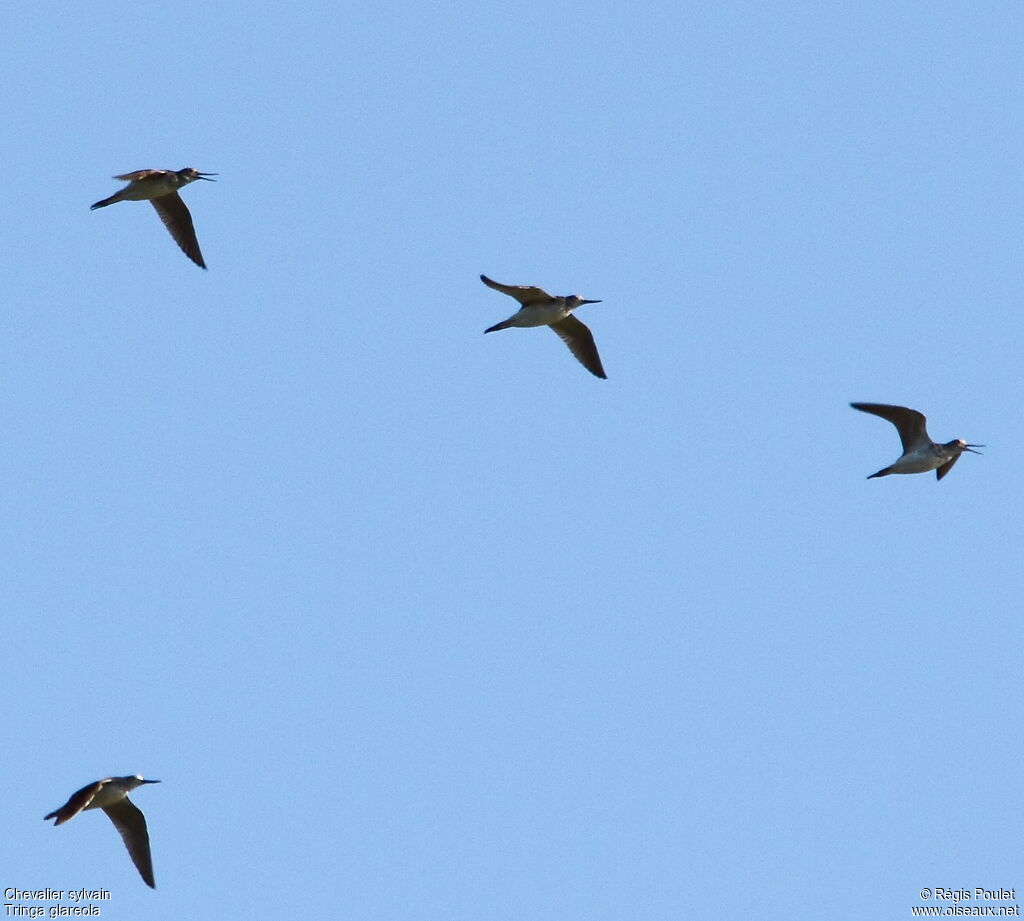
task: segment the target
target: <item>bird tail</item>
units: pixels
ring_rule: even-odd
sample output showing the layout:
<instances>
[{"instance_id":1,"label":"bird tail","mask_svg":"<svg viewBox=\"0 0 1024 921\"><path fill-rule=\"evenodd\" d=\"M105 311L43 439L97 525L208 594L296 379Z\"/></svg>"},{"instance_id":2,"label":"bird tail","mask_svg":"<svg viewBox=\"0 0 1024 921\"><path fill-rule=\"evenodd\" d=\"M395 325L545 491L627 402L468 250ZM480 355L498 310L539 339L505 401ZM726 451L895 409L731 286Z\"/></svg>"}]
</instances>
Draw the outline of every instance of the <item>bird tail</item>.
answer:
<instances>
[{"instance_id":1,"label":"bird tail","mask_svg":"<svg viewBox=\"0 0 1024 921\"><path fill-rule=\"evenodd\" d=\"M121 200L118 194L117 194L95 203L91 206L90 210L94 210L111 205L116 202Z\"/></svg>"}]
</instances>

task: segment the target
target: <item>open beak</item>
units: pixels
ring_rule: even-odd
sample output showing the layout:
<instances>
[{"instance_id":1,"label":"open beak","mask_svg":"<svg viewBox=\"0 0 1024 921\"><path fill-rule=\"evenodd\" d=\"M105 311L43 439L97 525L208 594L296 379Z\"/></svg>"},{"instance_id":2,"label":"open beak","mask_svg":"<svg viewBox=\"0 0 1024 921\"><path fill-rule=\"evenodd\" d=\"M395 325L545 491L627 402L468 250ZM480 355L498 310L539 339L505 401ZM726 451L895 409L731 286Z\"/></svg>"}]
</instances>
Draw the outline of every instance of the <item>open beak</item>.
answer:
<instances>
[{"instance_id":1,"label":"open beak","mask_svg":"<svg viewBox=\"0 0 1024 921\"><path fill-rule=\"evenodd\" d=\"M965 446L964 450L969 451L972 453L981 454L981 452L973 449L981 447L985 447L985 445L971 445L969 444Z\"/></svg>"},{"instance_id":2,"label":"open beak","mask_svg":"<svg viewBox=\"0 0 1024 921\"><path fill-rule=\"evenodd\" d=\"M198 173L199 178L209 181L217 181L207 177L219 175L214 173Z\"/></svg>"}]
</instances>

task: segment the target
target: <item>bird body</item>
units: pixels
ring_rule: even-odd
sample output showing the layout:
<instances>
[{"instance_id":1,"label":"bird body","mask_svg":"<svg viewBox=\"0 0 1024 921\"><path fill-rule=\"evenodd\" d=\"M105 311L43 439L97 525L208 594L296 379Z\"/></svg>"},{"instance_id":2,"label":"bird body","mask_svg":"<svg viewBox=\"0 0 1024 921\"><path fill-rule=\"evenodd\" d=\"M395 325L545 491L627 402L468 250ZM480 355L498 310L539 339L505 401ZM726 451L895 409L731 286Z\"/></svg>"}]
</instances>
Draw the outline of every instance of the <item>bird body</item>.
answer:
<instances>
[{"instance_id":1,"label":"bird body","mask_svg":"<svg viewBox=\"0 0 1024 921\"><path fill-rule=\"evenodd\" d=\"M524 328L528 327L549 326L561 338L584 367L597 377L607 379L592 334L586 325L573 316L573 311L581 305L601 302L597 300L587 300L577 295L561 296L552 296L539 287L500 284L481 274L483 284L517 299L521 305L521 309L507 319L486 329L485 333L516 327Z\"/></svg>"},{"instance_id":2,"label":"bird body","mask_svg":"<svg viewBox=\"0 0 1024 921\"><path fill-rule=\"evenodd\" d=\"M150 201L173 238L184 253L200 267L207 269L199 246L190 212L178 193L178 189L196 180L214 181L208 177L216 174L202 173L193 168L186 168L178 171L149 169L118 175L113 178L130 183L112 196L92 204L91 211L122 201Z\"/></svg>"},{"instance_id":3,"label":"bird body","mask_svg":"<svg viewBox=\"0 0 1024 921\"><path fill-rule=\"evenodd\" d=\"M112 777L92 783L75 792L64 805L45 816L44 820L55 819L54 825L59 826L86 810L100 808L106 813L120 834L132 860L146 884L155 889L148 831L144 815L128 798L128 793L142 785L161 782L157 780L147 780L138 775Z\"/></svg>"},{"instance_id":4,"label":"bird body","mask_svg":"<svg viewBox=\"0 0 1024 921\"><path fill-rule=\"evenodd\" d=\"M490 332L513 327L534 327L551 325L571 316L571 309L566 303L568 299L564 297L551 298L550 302L541 302L523 307L508 319L489 328L484 332Z\"/></svg>"},{"instance_id":5,"label":"bird body","mask_svg":"<svg viewBox=\"0 0 1024 921\"><path fill-rule=\"evenodd\" d=\"M951 469L963 452L981 453L973 449L984 445L971 445L960 439L941 444L933 442L926 432L926 416L917 411L906 407L884 404L862 403L850 403L853 408L876 415L889 421L897 428L904 451L903 455L893 464L869 476L869 479L895 474L909 474L936 471L937 480L941 480Z\"/></svg>"}]
</instances>

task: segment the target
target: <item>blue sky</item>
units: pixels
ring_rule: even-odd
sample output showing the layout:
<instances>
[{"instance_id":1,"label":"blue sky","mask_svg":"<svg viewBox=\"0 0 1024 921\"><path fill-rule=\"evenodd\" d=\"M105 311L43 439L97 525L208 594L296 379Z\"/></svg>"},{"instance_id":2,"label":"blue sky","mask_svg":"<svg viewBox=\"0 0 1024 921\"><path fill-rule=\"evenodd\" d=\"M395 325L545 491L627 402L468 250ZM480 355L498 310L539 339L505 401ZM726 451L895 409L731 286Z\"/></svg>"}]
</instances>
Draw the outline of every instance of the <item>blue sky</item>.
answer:
<instances>
[{"instance_id":1,"label":"blue sky","mask_svg":"<svg viewBox=\"0 0 1024 921\"><path fill-rule=\"evenodd\" d=\"M109 888L104 919L252 918L255 914L400 920L908 917L922 887L1019 887L1022 537L1020 393L1024 9L1008 4L361 4L55 4L2 10L6 268L0 363L4 776L0 883L21 888ZM603 300L579 312L594 333L609 379L596 380L544 329L481 334L515 305L477 280L479 275ZM133 796L150 821L157 890L143 886L105 817L90 812L55 830L40 819L89 780L135 772L164 781ZM185 189L209 272L186 260L145 203L89 211L126 170L188 166L220 175ZM864 479L900 454L894 428L848 407L849 400L900 403L926 412L932 437L987 444L948 475Z\"/></svg>"}]
</instances>

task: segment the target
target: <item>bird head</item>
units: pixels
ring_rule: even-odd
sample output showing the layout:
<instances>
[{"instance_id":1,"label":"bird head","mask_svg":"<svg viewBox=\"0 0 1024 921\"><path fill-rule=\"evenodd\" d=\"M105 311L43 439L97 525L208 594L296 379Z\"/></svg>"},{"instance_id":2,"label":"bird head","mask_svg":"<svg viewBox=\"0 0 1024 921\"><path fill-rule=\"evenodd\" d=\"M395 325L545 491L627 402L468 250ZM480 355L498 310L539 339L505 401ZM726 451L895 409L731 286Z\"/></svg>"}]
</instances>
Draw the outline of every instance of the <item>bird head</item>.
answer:
<instances>
[{"instance_id":1,"label":"bird head","mask_svg":"<svg viewBox=\"0 0 1024 921\"><path fill-rule=\"evenodd\" d=\"M180 175L189 182L201 179L208 181L216 181L208 177L219 175L214 173L204 173L190 167L180 171L179 174Z\"/></svg>"}]
</instances>

